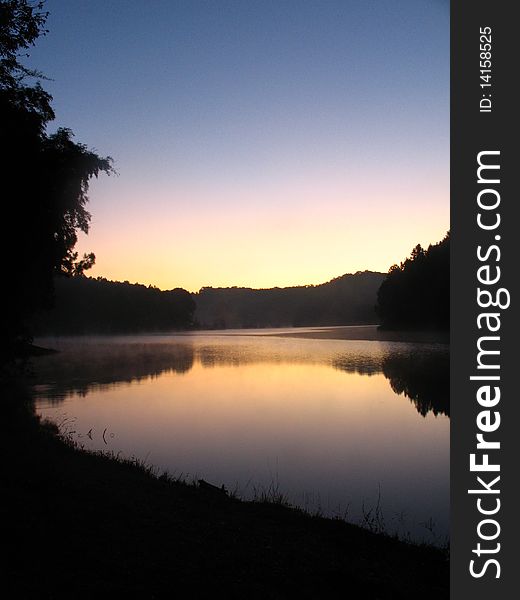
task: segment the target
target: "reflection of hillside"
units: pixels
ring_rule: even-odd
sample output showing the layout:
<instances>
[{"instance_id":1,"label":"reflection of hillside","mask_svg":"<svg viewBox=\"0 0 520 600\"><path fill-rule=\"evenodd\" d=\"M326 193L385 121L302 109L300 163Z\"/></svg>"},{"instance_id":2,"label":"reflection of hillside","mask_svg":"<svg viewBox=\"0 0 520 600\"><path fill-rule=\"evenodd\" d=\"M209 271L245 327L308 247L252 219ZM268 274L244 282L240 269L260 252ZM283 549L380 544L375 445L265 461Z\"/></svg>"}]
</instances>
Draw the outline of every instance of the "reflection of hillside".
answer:
<instances>
[{"instance_id":1,"label":"reflection of hillside","mask_svg":"<svg viewBox=\"0 0 520 600\"><path fill-rule=\"evenodd\" d=\"M277 365L286 364L327 365L349 372L365 375L370 375L381 371L381 358L368 353L356 352L333 354L316 351L307 353L299 351L289 351L285 349L276 350L269 346L262 348L257 345L243 346L204 345L196 349L196 355L203 367L210 368L221 366L243 366L261 363L265 363Z\"/></svg>"},{"instance_id":2,"label":"reflection of hillside","mask_svg":"<svg viewBox=\"0 0 520 600\"><path fill-rule=\"evenodd\" d=\"M368 376L382 372L389 381L393 391L397 394L403 394L411 400L419 413L424 416L431 411L435 415L442 414L450 416L449 373L449 353L445 351L423 352L418 352L403 354L387 354L383 356L373 356L345 355L337 358L332 362L332 367L351 373L356 373Z\"/></svg>"},{"instance_id":3,"label":"reflection of hillside","mask_svg":"<svg viewBox=\"0 0 520 600\"><path fill-rule=\"evenodd\" d=\"M442 414L450 416L450 399L449 356L448 352L427 354L390 355L384 359L382 369L385 376L389 379L392 389L398 394L404 394L411 400L420 414L424 416L430 411L435 415Z\"/></svg>"},{"instance_id":4,"label":"reflection of hillside","mask_svg":"<svg viewBox=\"0 0 520 600\"><path fill-rule=\"evenodd\" d=\"M80 346L55 355L39 358L36 364L37 372L36 386L45 385L45 395L58 401L68 394L77 393L84 396L92 389L104 388L119 383L129 383L151 377L157 377L163 373L174 372L180 374L187 372L192 368L194 360L193 347L188 344L101 344Z\"/></svg>"},{"instance_id":5,"label":"reflection of hillside","mask_svg":"<svg viewBox=\"0 0 520 600\"><path fill-rule=\"evenodd\" d=\"M90 390L104 388L123 383L129 383L171 372L181 374L190 370L196 362L205 368L246 366L260 363L278 365L287 364L328 365L346 372L367 375L381 372L381 356L364 352L334 353L315 351L305 352L274 347L270 344L209 344L197 345L177 343L148 343L88 343L64 348L60 353L40 358L34 363L37 371L36 390L40 397L44 396L53 403L62 401L67 395L74 394L87 395Z\"/></svg>"},{"instance_id":6,"label":"reflection of hillside","mask_svg":"<svg viewBox=\"0 0 520 600\"><path fill-rule=\"evenodd\" d=\"M325 365L345 372L368 376L383 372L395 393L407 396L414 404L418 412L424 416L430 411L436 414L449 415L449 352L428 350L397 354L388 351L370 352L358 347L349 351L324 351L329 346L314 346L307 351L299 345L291 348L271 342L267 344L258 343L211 343L198 345L190 343L102 343L73 345L60 353L38 358L35 364L37 372L36 386L37 396L48 398L52 402L59 402L71 394L87 395L90 390L157 377L165 373L185 374L197 362L204 368L227 367L238 367L262 363L276 365Z\"/></svg>"},{"instance_id":7,"label":"reflection of hillside","mask_svg":"<svg viewBox=\"0 0 520 600\"><path fill-rule=\"evenodd\" d=\"M350 373L355 373L370 376L382 372L381 362L382 358L378 355L374 356L345 354L338 357L333 360L332 365L336 369Z\"/></svg>"}]
</instances>

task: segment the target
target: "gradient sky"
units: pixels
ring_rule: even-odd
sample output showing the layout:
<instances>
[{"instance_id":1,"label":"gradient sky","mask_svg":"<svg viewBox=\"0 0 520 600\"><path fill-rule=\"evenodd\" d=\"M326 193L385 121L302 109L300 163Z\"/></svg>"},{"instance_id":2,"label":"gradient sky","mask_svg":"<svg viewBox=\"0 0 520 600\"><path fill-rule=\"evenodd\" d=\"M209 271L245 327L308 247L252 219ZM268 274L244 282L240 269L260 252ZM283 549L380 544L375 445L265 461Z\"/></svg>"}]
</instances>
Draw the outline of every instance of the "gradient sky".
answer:
<instances>
[{"instance_id":1,"label":"gradient sky","mask_svg":"<svg viewBox=\"0 0 520 600\"><path fill-rule=\"evenodd\" d=\"M449 228L449 2L445 0L324 0L320 1L218 0L47 0L49 34L39 41L28 62L53 79L43 84L53 95L57 126L71 127L78 141L114 158L118 176L93 181L90 192L91 232L79 242L79 252L94 251L98 259L91 275L156 285L164 290L179 286L194 291L207 285L264 287L320 283L344 273L367 269L383 271L406 257L417 243L425 245L439 241Z\"/></svg>"}]
</instances>

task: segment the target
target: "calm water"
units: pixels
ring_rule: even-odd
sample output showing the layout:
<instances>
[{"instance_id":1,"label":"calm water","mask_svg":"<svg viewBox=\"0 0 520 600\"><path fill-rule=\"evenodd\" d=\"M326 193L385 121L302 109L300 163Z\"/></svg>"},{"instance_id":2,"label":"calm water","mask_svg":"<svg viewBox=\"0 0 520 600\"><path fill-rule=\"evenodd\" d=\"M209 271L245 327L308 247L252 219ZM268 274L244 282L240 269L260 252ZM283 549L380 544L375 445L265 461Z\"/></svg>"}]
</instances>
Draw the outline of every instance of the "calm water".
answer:
<instances>
[{"instance_id":1,"label":"calm water","mask_svg":"<svg viewBox=\"0 0 520 600\"><path fill-rule=\"evenodd\" d=\"M188 335L41 340L37 343L58 348L62 353L36 359L37 382L35 388L37 412L56 422L86 448L134 456L171 473L206 479L248 497L278 487L295 504L330 515L347 513L348 520L359 522L379 505L386 529L421 540L443 543L449 528L449 382L447 345L325 339L300 339L242 333L220 333Z\"/></svg>"}]
</instances>

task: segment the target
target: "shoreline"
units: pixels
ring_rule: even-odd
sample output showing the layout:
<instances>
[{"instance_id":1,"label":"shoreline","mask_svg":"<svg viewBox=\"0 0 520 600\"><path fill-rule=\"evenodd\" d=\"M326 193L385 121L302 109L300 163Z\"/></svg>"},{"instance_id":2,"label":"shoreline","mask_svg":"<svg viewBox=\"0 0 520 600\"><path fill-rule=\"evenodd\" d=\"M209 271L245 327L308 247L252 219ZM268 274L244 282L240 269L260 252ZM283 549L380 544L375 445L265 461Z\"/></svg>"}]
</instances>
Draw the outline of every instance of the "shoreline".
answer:
<instances>
[{"instance_id":1,"label":"shoreline","mask_svg":"<svg viewBox=\"0 0 520 600\"><path fill-rule=\"evenodd\" d=\"M34 337L35 342L47 344L54 339L93 339L142 337L188 337L211 336L234 337L271 337L355 341L367 341L438 344L449 345L450 337L449 331L427 330L398 330L380 329L378 325L349 325L341 326L278 327L274 328L214 329L167 331L112 333L54 334L39 335ZM52 353L52 349L42 348L38 349Z\"/></svg>"},{"instance_id":2,"label":"shoreline","mask_svg":"<svg viewBox=\"0 0 520 600\"><path fill-rule=\"evenodd\" d=\"M352 341L369 341L419 343L434 343L449 344L449 332L425 330L395 330L379 329L379 325L357 325L355 326L338 326L318 328L312 331L292 332L277 334L265 334L268 335L277 335L280 337L287 337L311 339L328 339Z\"/></svg>"},{"instance_id":3,"label":"shoreline","mask_svg":"<svg viewBox=\"0 0 520 600\"><path fill-rule=\"evenodd\" d=\"M10 404L16 413L2 441L12 456L6 476L6 492L11 518L7 543L30 549L39 559L31 562L15 552L11 557L11 584L19 597L63 597L80 597L100 589L131 594L138 591L144 599L184 591L192 598L212 598L222 588L230 598L341 598L348 592L371 598L447 598L449 565L445 552L434 547L415 545L343 521L316 516L275 502L242 501L213 490L154 475L151 469L137 462L84 451L62 437L55 427L40 422L33 412L32 400L22 393L11 394Z\"/></svg>"}]
</instances>

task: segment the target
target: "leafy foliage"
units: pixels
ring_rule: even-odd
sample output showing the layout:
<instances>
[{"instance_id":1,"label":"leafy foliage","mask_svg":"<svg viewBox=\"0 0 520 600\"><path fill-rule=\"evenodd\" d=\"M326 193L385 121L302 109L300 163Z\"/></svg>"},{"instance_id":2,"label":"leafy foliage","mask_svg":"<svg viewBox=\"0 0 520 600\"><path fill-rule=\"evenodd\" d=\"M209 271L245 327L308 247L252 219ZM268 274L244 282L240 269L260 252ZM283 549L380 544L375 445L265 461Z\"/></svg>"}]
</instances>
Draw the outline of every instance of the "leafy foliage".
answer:
<instances>
[{"instance_id":1,"label":"leafy foliage","mask_svg":"<svg viewBox=\"0 0 520 600\"><path fill-rule=\"evenodd\" d=\"M33 4L25 0L1 0L0 8L0 80L4 86L16 87L27 76L41 76L40 73L27 69L19 60L20 53L34 45L37 38L49 32L44 28L49 13L43 11L44 1Z\"/></svg>"},{"instance_id":2,"label":"leafy foliage","mask_svg":"<svg viewBox=\"0 0 520 600\"><path fill-rule=\"evenodd\" d=\"M82 144L74 142L71 130L63 128L52 134L47 134L47 125L54 117L51 95L43 90L39 82L29 85L28 79L41 77L40 73L25 68L20 61L21 56L33 45L38 37L46 33L44 27L47 15L41 2L35 5L25 0L5 0L0 3L0 148L2 158L0 164L4 211L4 224L10 235L2 236L1 249L4 265L4 279L9 284L8 305L3 312L0 329L7 354L12 351L12 346L23 333L25 319L39 308L52 305L54 274L71 275L81 273L94 264L95 256L89 253L80 259L74 250L78 231L88 232L90 215L86 209L89 180L103 172L112 173L112 162L110 158L102 158Z\"/></svg>"},{"instance_id":3,"label":"leafy foliage","mask_svg":"<svg viewBox=\"0 0 520 600\"><path fill-rule=\"evenodd\" d=\"M450 316L450 233L448 232L443 240L425 250L419 245L414 248L410 257L399 265L393 265L378 292L378 302L377 311L385 328L419 328L448 329Z\"/></svg>"}]
</instances>

